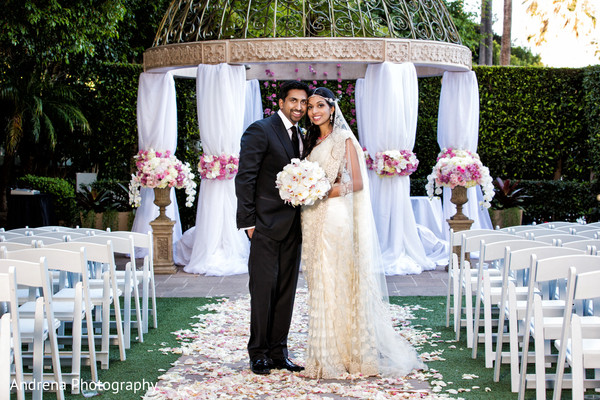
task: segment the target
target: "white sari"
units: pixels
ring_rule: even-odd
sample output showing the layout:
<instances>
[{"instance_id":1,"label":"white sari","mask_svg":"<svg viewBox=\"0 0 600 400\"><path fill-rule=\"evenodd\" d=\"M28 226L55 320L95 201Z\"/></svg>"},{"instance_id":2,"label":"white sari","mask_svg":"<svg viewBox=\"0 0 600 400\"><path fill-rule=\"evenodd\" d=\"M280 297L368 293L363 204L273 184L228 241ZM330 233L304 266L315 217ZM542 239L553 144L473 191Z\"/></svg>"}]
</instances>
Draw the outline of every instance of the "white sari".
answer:
<instances>
[{"instance_id":1,"label":"white sari","mask_svg":"<svg viewBox=\"0 0 600 400\"><path fill-rule=\"evenodd\" d=\"M308 286L309 325L305 375L314 378L337 379L348 373L365 375L404 376L416 368L425 368L414 348L393 330L387 299L387 292L374 220L370 202L367 170L362 149L340 113L336 112L333 132L312 150L307 159L318 163L325 171L332 185L341 183L347 193L343 196L324 199L302 209L302 266ZM362 190L352 191L352 172L351 158L347 151L356 151L363 185Z\"/></svg>"}]
</instances>

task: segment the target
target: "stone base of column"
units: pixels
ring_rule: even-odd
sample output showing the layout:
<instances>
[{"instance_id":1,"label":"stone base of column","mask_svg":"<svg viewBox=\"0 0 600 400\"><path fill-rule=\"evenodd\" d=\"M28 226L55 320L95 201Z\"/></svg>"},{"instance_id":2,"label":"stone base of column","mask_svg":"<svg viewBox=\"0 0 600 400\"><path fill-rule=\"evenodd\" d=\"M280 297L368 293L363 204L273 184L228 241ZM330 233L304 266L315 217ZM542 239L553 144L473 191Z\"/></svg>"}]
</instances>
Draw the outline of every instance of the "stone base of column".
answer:
<instances>
[{"instance_id":1,"label":"stone base of column","mask_svg":"<svg viewBox=\"0 0 600 400\"><path fill-rule=\"evenodd\" d=\"M157 220L150 222L153 231L153 235L154 257L153 255L154 271L155 274L172 274L176 272L176 267L173 261L173 226L175 225L175 221L167 220Z\"/></svg>"},{"instance_id":2,"label":"stone base of column","mask_svg":"<svg viewBox=\"0 0 600 400\"><path fill-rule=\"evenodd\" d=\"M455 220L451 219L447 219L447 221L453 231L456 232L467 230L469 230L474 221L470 219L463 220L465 219ZM453 246L452 251L458 256L460 262L460 246ZM465 256L467 261L470 261L467 253Z\"/></svg>"}]
</instances>

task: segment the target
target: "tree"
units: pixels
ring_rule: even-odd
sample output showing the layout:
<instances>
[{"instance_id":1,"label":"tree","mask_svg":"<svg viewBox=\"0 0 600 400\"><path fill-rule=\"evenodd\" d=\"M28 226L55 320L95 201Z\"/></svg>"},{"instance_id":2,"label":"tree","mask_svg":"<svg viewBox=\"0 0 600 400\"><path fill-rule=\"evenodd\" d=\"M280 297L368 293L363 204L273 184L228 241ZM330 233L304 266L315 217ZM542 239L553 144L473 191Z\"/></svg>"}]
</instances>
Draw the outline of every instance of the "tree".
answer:
<instances>
[{"instance_id":1,"label":"tree","mask_svg":"<svg viewBox=\"0 0 600 400\"><path fill-rule=\"evenodd\" d=\"M43 143L51 152L59 133L87 132L90 128L77 103L73 85L81 69L89 63L94 62L96 47L106 39L117 35L116 27L126 11L123 5L126 0L106 0L101 2L89 0L6 0L0 11L2 26L0 33L0 97L3 104L0 115L4 121L0 122L0 126L5 127L3 141L6 154L0 178L0 210L6 210L6 188L10 181L14 158L18 153L20 143Z\"/></svg>"},{"instance_id":2,"label":"tree","mask_svg":"<svg viewBox=\"0 0 600 400\"><path fill-rule=\"evenodd\" d=\"M470 49L474 55L478 54L480 39L479 29L478 25L475 21L476 17L475 13L465 11L464 6L464 0L459 0L451 1L445 0L446 7L453 21L462 40L462 44Z\"/></svg>"},{"instance_id":3,"label":"tree","mask_svg":"<svg viewBox=\"0 0 600 400\"><path fill-rule=\"evenodd\" d=\"M501 46L500 65L510 65L511 57L511 40L512 18L512 0L504 0L503 27L503 33L502 35Z\"/></svg>"},{"instance_id":4,"label":"tree","mask_svg":"<svg viewBox=\"0 0 600 400\"><path fill-rule=\"evenodd\" d=\"M479 55L479 65L493 65L493 42L492 19L492 0L482 0L480 33L481 37Z\"/></svg>"},{"instance_id":5,"label":"tree","mask_svg":"<svg viewBox=\"0 0 600 400\"><path fill-rule=\"evenodd\" d=\"M527 11L539 24L539 29L528 36L528 40L533 41L537 46L547 41L547 36L555 36L564 30L569 30L573 32L578 39L584 40L595 47L596 54L600 53L600 44L598 39L600 36L600 30L596 20L600 12L600 7L597 0L577 0L561 1L555 0L551 1L525 0L524 3L527 7Z\"/></svg>"}]
</instances>

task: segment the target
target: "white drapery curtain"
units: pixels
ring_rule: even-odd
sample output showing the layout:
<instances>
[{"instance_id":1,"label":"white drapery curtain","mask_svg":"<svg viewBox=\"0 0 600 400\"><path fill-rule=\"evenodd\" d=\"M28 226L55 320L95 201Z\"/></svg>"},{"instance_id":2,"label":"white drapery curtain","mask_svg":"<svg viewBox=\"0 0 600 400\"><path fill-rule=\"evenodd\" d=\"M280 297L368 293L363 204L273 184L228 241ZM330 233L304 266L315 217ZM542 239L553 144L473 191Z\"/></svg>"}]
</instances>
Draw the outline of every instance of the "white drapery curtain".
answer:
<instances>
[{"instance_id":1,"label":"white drapery curtain","mask_svg":"<svg viewBox=\"0 0 600 400\"><path fill-rule=\"evenodd\" d=\"M252 123L257 120L263 118L263 109L259 81L255 79L255 80L246 81L246 88L244 120L244 130ZM186 231L181 239L177 242L175 251L176 255L176 262L182 265L186 265L190 263L195 240L196 227L194 226Z\"/></svg>"},{"instance_id":2,"label":"white drapery curtain","mask_svg":"<svg viewBox=\"0 0 600 400\"><path fill-rule=\"evenodd\" d=\"M139 149L147 150L151 148L158 150L169 150L174 154L176 149L177 139L177 117L175 83L171 72L164 73L141 73L139 82L137 107L138 143ZM147 233L151 228L150 223L159 215L159 209L154 203L154 189L141 188L141 204L136 213L132 228L133 232ZM166 215L176 222L173 233L173 243L177 242L182 237L182 231L177 203L175 195L175 189L171 189L170 197L171 203L166 209ZM143 248L136 252L136 258L145 256Z\"/></svg>"},{"instance_id":3,"label":"white drapery curtain","mask_svg":"<svg viewBox=\"0 0 600 400\"><path fill-rule=\"evenodd\" d=\"M249 249L249 243L245 234L237 229L235 219L237 205L233 180L215 180L203 179L200 186L193 246L190 259L184 270L189 273L199 273L209 275L229 275L247 272L247 260ZM226 64L217 65L199 65L197 75L197 105L200 136L204 153L213 155L228 154L239 155L241 136L244 128L246 91L245 70L244 66L233 66Z\"/></svg>"},{"instance_id":4,"label":"white drapery curtain","mask_svg":"<svg viewBox=\"0 0 600 400\"><path fill-rule=\"evenodd\" d=\"M356 96L359 135L361 143L373 157L376 152L390 150L413 150L415 140L418 110L418 86L416 70L412 63L395 64L387 63L369 65L364 80L357 81ZM386 275L411 274L418 274L425 270L434 269L436 265L426 257L425 251L419 237L410 199L410 180L408 176L381 178L370 170L371 196L373 209Z\"/></svg>"},{"instance_id":5,"label":"white drapery curtain","mask_svg":"<svg viewBox=\"0 0 600 400\"><path fill-rule=\"evenodd\" d=\"M438 143L441 148L457 148L477 152L479 120L479 93L476 75L473 71L467 72L447 72L443 74L438 119ZM483 198L481 187L477 186L467 189L468 201L463 207L463 213L475 222L470 229L492 229L492 222L486 209L478 205ZM451 189L444 187L443 192L444 232L447 239L449 235L449 224L445 221L455 214L456 208L454 204L450 202Z\"/></svg>"}]
</instances>

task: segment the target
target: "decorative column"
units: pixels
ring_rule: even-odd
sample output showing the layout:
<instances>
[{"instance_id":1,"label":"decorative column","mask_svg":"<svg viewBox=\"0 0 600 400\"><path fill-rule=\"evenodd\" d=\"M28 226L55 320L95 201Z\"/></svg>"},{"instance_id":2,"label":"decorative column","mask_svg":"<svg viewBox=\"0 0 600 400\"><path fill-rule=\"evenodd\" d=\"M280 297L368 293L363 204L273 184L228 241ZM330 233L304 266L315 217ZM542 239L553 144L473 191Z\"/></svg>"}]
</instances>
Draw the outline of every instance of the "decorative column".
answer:
<instances>
[{"instance_id":1,"label":"decorative column","mask_svg":"<svg viewBox=\"0 0 600 400\"><path fill-rule=\"evenodd\" d=\"M463 186L457 186L450 190L452 191L450 202L456 205L456 212L454 216L447 220L450 227L455 232L469 230L474 221L470 219L465 215L463 214L462 209L463 205L468 202L467 192L467 188ZM452 250L455 253L460 256L459 250L459 246L454 246Z\"/></svg>"},{"instance_id":2,"label":"decorative column","mask_svg":"<svg viewBox=\"0 0 600 400\"><path fill-rule=\"evenodd\" d=\"M154 192L155 198L154 202L159 208L159 215L154 221L150 222L153 232L154 259L153 260L155 274L172 274L176 272L176 268L173 261L173 228L175 222L168 218L165 213L166 207L171 203L170 198L171 187L165 188L154 188Z\"/></svg>"}]
</instances>

